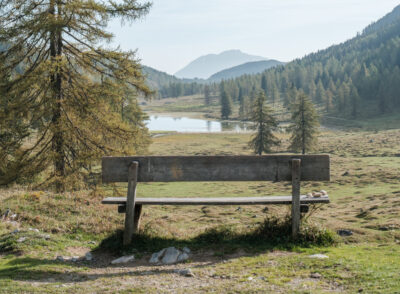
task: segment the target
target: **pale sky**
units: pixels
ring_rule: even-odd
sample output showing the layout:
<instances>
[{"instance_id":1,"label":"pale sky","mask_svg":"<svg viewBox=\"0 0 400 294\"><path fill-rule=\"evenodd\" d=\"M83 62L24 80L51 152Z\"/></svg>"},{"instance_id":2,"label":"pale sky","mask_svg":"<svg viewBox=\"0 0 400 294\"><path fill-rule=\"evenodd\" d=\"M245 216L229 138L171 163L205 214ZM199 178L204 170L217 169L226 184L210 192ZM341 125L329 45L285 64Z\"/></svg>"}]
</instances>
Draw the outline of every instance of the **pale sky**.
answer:
<instances>
[{"instance_id":1,"label":"pale sky","mask_svg":"<svg viewBox=\"0 0 400 294\"><path fill-rule=\"evenodd\" d=\"M400 4L400 0L153 0L153 5L150 13L141 20L132 24L121 27L118 21L111 22L110 29L115 35L114 45L119 45L126 50L138 50L138 56L144 64L159 70L173 74L198 57L206 54L217 53L231 49L239 49L246 53L284 61L288 61L342 42L354 36L370 23L377 20L392 10L395 6Z\"/></svg>"}]
</instances>

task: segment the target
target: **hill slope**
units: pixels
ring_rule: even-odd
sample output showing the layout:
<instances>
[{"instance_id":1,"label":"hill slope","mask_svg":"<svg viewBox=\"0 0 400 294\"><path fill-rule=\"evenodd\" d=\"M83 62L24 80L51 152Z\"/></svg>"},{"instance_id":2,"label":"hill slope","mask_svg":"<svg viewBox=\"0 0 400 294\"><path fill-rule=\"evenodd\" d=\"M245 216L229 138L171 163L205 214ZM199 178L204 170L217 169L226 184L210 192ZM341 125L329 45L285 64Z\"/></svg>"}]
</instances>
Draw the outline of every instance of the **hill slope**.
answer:
<instances>
[{"instance_id":1,"label":"hill slope","mask_svg":"<svg viewBox=\"0 0 400 294\"><path fill-rule=\"evenodd\" d=\"M212 82L229 79L235 78L247 74L255 74L260 73L268 69L279 65L283 65L285 63L275 60L261 60L263 61L258 61L245 63L234 67L223 70L212 75L208 80L208 81Z\"/></svg>"},{"instance_id":2,"label":"hill slope","mask_svg":"<svg viewBox=\"0 0 400 294\"><path fill-rule=\"evenodd\" d=\"M245 63L255 61L266 60L266 58L258 56L255 56L244 53L239 50L228 50L230 51L225 51L219 54L211 54L200 57L190 63L185 67L176 73L175 76L183 78L200 78L207 79L213 74L225 69L229 68Z\"/></svg>"},{"instance_id":3,"label":"hill slope","mask_svg":"<svg viewBox=\"0 0 400 294\"><path fill-rule=\"evenodd\" d=\"M344 117L354 119L361 117L369 118L393 112L400 110L400 5L381 19L367 27L361 34L343 43L325 49L289 63L282 67L270 69L261 74L250 76L244 76L231 80L225 81L224 86L234 100L238 101L238 87L242 95L251 95L254 89L264 87L269 98L274 101L283 100L284 105L288 106L295 98L299 91L303 91L311 97L315 103L319 105L322 114L331 117Z\"/></svg>"}]
</instances>

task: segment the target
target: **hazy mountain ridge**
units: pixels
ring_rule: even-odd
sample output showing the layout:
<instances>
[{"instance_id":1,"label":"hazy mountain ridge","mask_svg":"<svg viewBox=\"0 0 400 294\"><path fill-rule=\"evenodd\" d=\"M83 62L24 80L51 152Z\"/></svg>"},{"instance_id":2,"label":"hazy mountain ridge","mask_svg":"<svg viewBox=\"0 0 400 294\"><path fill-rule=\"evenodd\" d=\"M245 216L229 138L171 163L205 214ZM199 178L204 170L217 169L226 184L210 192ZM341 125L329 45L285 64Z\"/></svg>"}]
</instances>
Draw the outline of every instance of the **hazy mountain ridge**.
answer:
<instances>
[{"instance_id":1,"label":"hazy mountain ridge","mask_svg":"<svg viewBox=\"0 0 400 294\"><path fill-rule=\"evenodd\" d=\"M261 61L249 62L233 67L223 70L212 75L208 80L210 82L215 82L227 79L235 78L244 75L248 75L257 74L262 72L273 67L286 64L277 60L263 60Z\"/></svg>"},{"instance_id":2,"label":"hazy mountain ridge","mask_svg":"<svg viewBox=\"0 0 400 294\"><path fill-rule=\"evenodd\" d=\"M208 79L212 75L220 71L249 62L264 60L267 60L267 58L251 55L244 53L239 50L229 50L223 52L219 54L209 54L198 58L191 62L186 66L175 74L176 77L187 78L195 78Z\"/></svg>"}]
</instances>

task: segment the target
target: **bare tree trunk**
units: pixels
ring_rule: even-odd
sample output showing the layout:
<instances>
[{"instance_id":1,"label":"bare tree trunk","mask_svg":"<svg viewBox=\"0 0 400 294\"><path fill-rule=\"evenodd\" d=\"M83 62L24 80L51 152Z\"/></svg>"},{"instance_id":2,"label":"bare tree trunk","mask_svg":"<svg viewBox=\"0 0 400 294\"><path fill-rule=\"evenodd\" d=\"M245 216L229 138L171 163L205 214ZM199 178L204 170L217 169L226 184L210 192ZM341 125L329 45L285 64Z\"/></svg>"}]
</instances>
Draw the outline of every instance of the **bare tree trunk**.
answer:
<instances>
[{"instance_id":1,"label":"bare tree trunk","mask_svg":"<svg viewBox=\"0 0 400 294\"><path fill-rule=\"evenodd\" d=\"M56 73L53 73L51 80L53 90L53 94L55 99L53 109L53 114L51 122L52 122L53 128L52 149L54 153L54 157L53 161L55 170L56 182L56 188L57 192L62 192L66 189L63 180L65 173L64 143L64 137L61 127L61 112L62 90L62 78L60 69L57 69ZM53 28L51 31L50 42L50 52L53 62L57 60L62 54L62 47L61 30ZM54 15L56 19L55 5L54 0L50 2L50 8L49 13ZM58 14L60 14L60 4L57 5L58 10Z\"/></svg>"}]
</instances>

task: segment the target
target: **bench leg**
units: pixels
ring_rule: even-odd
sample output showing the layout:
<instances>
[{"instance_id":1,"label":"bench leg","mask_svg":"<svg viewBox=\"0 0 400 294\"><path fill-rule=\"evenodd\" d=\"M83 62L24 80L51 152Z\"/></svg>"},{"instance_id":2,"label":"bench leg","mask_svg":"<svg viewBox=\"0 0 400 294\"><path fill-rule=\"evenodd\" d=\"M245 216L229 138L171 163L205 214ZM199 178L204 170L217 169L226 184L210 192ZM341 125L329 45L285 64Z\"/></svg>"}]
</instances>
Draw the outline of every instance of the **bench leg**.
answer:
<instances>
[{"instance_id":1,"label":"bench leg","mask_svg":"<svg viewBox=\"0 0 400 294\"><path fill-rule=\"evenodd\" d=\"M138 233L139 231L140 224L140 220L142 212L142 205L135 205L134 218L134 233Z\"/></svg>"},{"instance_id":2,"label":"bench leg","mask_svg":"<svg viewBox=\"0 0 400 294\"><path fill-rule=\"evenodd\" d=\"M123 245L125 246L131 244L132 238L134 231L135 204L136 189L139 163L133 161L129 167L128 176L128 187L126 207L125 222L125 228L123 238Z\"/></svg>"},{"instance_id":3,"label":"bench leg","mask_svg":"<svg viewBox=\"0 0 400 294\"><path fill-rule=\"evenodd\" d=\"M301 160L299 159L293 159L292 162L292 238L295 239L297 238L300 228L300 174L300 166Z\"/></svg>"}]
</instances>

